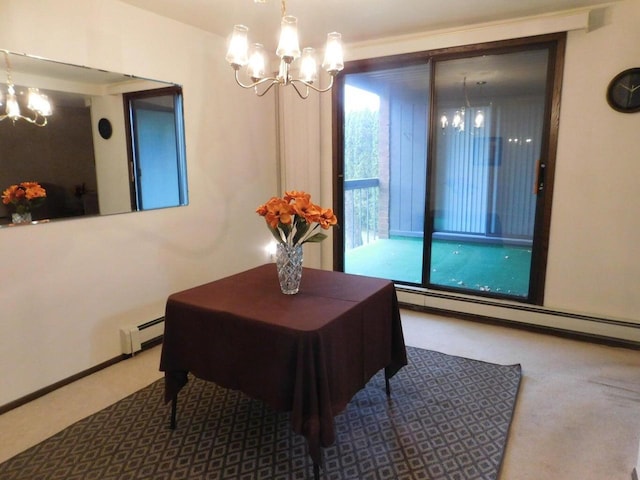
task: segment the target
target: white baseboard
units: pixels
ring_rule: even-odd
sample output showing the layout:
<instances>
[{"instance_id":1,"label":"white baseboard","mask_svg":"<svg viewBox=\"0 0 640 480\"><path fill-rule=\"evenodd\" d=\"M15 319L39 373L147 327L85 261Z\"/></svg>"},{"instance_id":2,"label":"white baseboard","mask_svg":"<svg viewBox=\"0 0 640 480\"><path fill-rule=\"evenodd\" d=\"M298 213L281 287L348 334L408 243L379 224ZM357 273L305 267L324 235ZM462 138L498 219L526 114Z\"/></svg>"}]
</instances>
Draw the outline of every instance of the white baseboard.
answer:
<instances>
[{"instance_id":1,"label":"white baseboard","mask_svg":"<svg viewBox=\"0 0 640 480\"><path fill-rule=\"evenodd\" d=\"M440 311L489 318L513 323L529 325L546 329L571 333L575 333L596 338L616 340L634 347L640 347L640 323L617 319L597 317L573 312L558 311L539 306L495 299L487 299L455 294L429 291L397 284L396 289L399 302L405 304Z\"/></svg>"}]
</instances>

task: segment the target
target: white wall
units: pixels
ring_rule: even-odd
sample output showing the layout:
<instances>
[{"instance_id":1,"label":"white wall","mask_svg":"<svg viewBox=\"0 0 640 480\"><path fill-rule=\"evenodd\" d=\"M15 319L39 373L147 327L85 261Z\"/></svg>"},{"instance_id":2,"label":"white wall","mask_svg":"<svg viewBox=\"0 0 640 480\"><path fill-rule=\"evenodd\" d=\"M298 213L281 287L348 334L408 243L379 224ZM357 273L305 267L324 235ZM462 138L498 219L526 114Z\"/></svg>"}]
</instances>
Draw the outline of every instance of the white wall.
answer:
<instances>
[{"instance_id":1,"label":"white wall","mask_svg":"<svg viewBox=\"0 0 640 480\"><path fill-rule=\"evenodd\" d=\"M608 83L620 71L633 67L640 67L640 0L626 0L605 11L604 25L591 31L574 31L569 34L567 45L549 253L545 303L551 307L592 313L601 316L627 319L640 324L640 256L636 251L640 241L640 193L638 188L640 175L640 113L624 114L612 110L606 102L605 94Z\"/></svg>"},{"instance_id":2,"label":"white wall","mask_svg":"<svg viewBox=\"0 0 640 480\"><path fill-rule=\"evenodd\" d=\"M0 280L0 406L120 354L118 327L163 316L166 295L267 261L263 248L271 238L254 208L277 192L275 108L272 95L260 99L236 87L224 58L223 39L111 0L1 0L0 5L0 48L72 63L178 83L184 86L185 123L190 199L189 207L66 221L0 231L0 249L4 252ZM640 323L640 263L635 247L640 244L640 203L636 187L640 174L640 147L637 142L640 114L625 115L610 111L603 97L608 80L625 67L640 66L640 0L624 0L606 12L604 26L591 31L572 31L568 39L547 282L546 307ZM284 98L282 133L286 139L284 188L309 189L321 205L331 205L331 150L330 95L323 95L314 112L305 111L305 120L298 122L301 104L288 105ZM538 33L556 23L555 17L515 24L500 24L401 39L384 39L368 45L353 46L350 59L494 40ZM311 263L331 268L331 241L311 253ZM582 323L557 317L552 326L581 330ZM600 335L611 334L608 325L598 325ZM536 321L520 311L518 321ZM585 15L578 15L569 21L580 25ZM308 153L319 147L320 155Z\"/></svg>"},{"instance_id":3,"label":"white wall","mask_svg":"<svg viewBox=\"0 0 640 480\"><path fill-rule=\"evenodd\" d=\"M272 238L254 209L276 192L274 97L260 99L234 86L233 76L224 59L224 40L113 0L1 0L0 5L0 48L66 62L183 84L190 204L186 207L49 223L0 230L1 267L0 286L0 406L120 355L119 327L161 317L168 294L266 262L263 246Z\"/></svg>"},{"instance_id":4,"label":"white wall","mask_svg":"<svg viewBox=\"0 0 640 480\"><path fill-rule=\"evenodd\" d=\"M127 141L123 99L121 94L114 95L91 96L91 118L93 127L93 137L94 153L98 186L98 193L99 205L101 214L123 213L131 210L129 163L127 148ZM108 139L102 138L96 126L102 117L110 120L112 127L112 136Z\"/></svg>"}]
</instances>

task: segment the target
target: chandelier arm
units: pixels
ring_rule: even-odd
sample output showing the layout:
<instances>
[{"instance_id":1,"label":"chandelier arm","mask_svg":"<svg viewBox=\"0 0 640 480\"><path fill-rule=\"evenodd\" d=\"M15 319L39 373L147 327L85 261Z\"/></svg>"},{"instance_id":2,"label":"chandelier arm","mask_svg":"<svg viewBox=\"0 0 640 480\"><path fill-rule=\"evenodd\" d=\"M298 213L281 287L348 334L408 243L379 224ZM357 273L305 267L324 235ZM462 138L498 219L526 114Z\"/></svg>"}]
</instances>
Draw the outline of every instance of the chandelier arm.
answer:
<instances>
[{"instance_id":1,"label":"chandelier arm","mask_svg":"<svg viewBox=\"0 0 640 480\"><path fill-rule=\"evenodd\" d=\"M27 117L21 114L19 117L12 117L7 114L0 116L0 122L7 119L11 119L15 125L15 120L21 119L26 121L38 127L43 127L47 125L48 121L46 117L36 114L34 118Z\"/></svg>"},{"instance_id":2,"label":"chandelier arm","mask_svg":"<svg viewBox=\"0 0 640 480\"><path fill-rule=\"evenodd\" d=\"M299 83L305 85L309 90L309 88L314 90L315 91L320 93L324 93L328 91L333 87L334 79L334 75L331 75L331 79L329 84L328 86L324 88L320 88L316 87L312 84L299 79L293 79L289 82L295 86L295 83Z\"/></svg>"},{"instance_id":3,"label":"chandelier arm","mask_svg":"<svg viewBox=\"0 0 640 480\"><path fill-rule=\"evenodd\" d=\"M237 84L241 87L245 89L253 89L256 87L266 83L271 82L272 84L279 83L277 78L273 77L266 77L257 81L253 82L249 84L243 84L239 78L238 69L235 69L235 79ZM272 86L271 84L269 88Z\"/></svg>"},{"instance_id":4,"label":"chandelier arm","mask_svg":"<svg viewBox=\"0 0 640 480\"><path fill-rule=\"evenodd\" d=\"M265 95L273 86L278 84L280 83L277 79L271 78L267 79L264 80L271 80L271 82L267 87L265 90L260 93L258 90L258 86L262 83L265 83L263 82L257 82L255 86L254 87L254 93L259 97L261 97Z\"/></svg>"},{"instance_id":5,"label":"chandelier arm","mask_svg":"<svg viewBox=\"0 0 640 480\"><path fill-rule=\"evenodd\" d=\"M24 115L20 115L18 118L22 119L30 123L39 127L41 127L45 126L47 122L46 117L42 117L36 112L34 110L34 114L33 118ZM39 120L41 117L42 119L41 123Z\"/></svg>"},{"instance_id":6,"label":"chandelier arm","mask_svg":"<svg viewBox=\"0 0 640 480\"><path fill-rule=\"evenodd\" d=\"M301 99L307 99L309 95L310 91L309 89L310 85L303 81L295 79L294 79L290 81L290 83L296 92ZM306 90L304 94L302 93L296 84L296 83L300 83L306 86Z\"/></svg>"},{"instance_id":7,"label":"chandelier arm","mask_svg":"<svg viewBox=\"0 0 640 480\"><path fill-rule=\"evenodd\" d=\"M463 84L463 88L465 100L467 108L470 108L471 110L471 106L469 101L466 83L466 77L464 77Z\"/></svg>"},{"instance_id":8,"label":"chandelier arm","mask_svg":"<svg viewBox=\"0 0 640 480\"><path fill-rule=\"evenodd\" d=\"M39 127L43 127L47 125L48 122L46 117L38 115L36 115L36 117L30 122Z\"/></svg>"}]
</instances>

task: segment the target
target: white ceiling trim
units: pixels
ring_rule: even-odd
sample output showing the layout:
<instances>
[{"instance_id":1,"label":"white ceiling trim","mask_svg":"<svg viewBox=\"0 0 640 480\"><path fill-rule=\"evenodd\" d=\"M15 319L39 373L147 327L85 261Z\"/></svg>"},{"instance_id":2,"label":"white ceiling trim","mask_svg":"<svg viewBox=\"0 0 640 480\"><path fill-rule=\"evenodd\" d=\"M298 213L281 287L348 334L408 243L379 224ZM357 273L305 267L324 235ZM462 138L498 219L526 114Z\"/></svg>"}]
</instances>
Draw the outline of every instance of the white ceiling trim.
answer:
<instances>
[{"instance_id":1,"label":"white ceiling trim","mask_svg":"<svg viewBox=\"0 0 640 480\"><path fill-rule=\"evenodd\" d=\"M378 39L365 42L347 44L345 50L345 60L356 60L398 54L422 51L480 43L518 38L576 30L588 30L590 14L593 8L551 14L472 25L461 28L446 29Z\"/></svg>"}]
</instances>

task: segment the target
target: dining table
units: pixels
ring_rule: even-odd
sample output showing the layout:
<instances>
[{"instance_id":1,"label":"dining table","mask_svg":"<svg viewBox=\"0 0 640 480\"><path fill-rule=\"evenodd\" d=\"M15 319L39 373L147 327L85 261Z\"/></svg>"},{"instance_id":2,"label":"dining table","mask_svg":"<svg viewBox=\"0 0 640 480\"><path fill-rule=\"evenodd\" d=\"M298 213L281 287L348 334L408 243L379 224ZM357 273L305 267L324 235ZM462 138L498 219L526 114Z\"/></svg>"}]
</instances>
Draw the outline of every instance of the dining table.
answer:
<instances>
[{"instance_id":1,"label":"dining table","mask_svg":"<svg viewBox=\"0 0 640 480\"><path fill-rule=\"evenodd\" d=\"M391 395L389 381L407 362L407 358L395 285L389 280L304 267L299 293L287 296L280 291L275 264L269 263L170 295L166 301L165 323L160 365L165 377L164 401L171 404L171 428L177 428L178 394L187 383L190 374L225 388L238 390L253 398L264 402L276 411L290 412L291 429L306 439L308 452L313 462L314 478L319 478L323 449L335 443L334 419L377 372L384 370L387 395Z\"/></svg>"}]
</instances>

